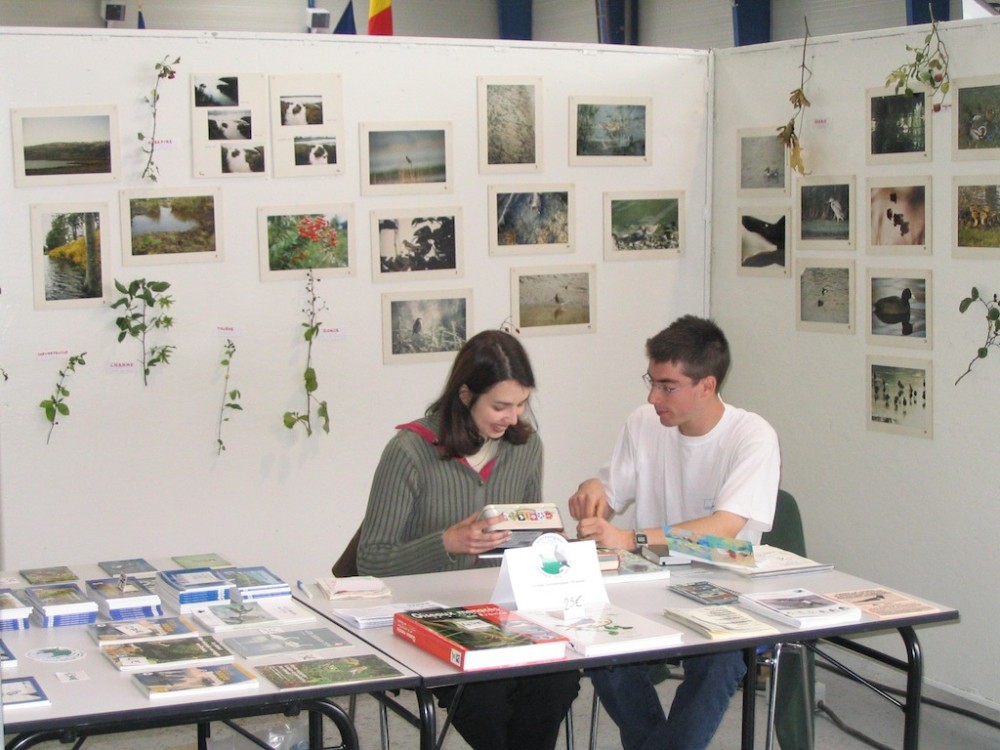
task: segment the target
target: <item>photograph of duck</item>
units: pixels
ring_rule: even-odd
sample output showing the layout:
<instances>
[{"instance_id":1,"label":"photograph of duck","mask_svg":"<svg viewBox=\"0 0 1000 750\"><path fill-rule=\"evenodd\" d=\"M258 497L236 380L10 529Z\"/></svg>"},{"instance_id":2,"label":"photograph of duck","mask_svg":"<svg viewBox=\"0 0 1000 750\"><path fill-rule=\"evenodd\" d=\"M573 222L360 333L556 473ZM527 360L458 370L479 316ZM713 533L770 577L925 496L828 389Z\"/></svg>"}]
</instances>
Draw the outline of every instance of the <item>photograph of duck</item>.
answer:
<instances>
[{"instance_id":1,"label":"photograph of duck","mask_svg":"<svg viewBox=\"0 0 1000 750\"><path fill-rule=\"evenodd\" d=\"M929 278L925 276L912 276L902 277L886 275L870 271L871 333L878 336L910 337L916 339L926 339L928 331L928 309L927 300Z\"/></svg>"}]
</instances>

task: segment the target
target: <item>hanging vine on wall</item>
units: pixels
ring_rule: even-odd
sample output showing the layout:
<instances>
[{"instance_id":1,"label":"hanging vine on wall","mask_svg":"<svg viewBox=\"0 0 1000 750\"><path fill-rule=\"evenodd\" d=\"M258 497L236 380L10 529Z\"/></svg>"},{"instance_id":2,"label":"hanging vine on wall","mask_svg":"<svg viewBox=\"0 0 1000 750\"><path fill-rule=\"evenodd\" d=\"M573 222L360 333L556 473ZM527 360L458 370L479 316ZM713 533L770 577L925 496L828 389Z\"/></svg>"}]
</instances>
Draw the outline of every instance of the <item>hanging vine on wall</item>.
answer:
<instances>
[{"instance_id":1,"label":"hanging vine on wall","mask_svg":"<svg viewBox=\"0 0 1000 750\"><path fill-rule=\"evenodd\" d=\"M799 135L802 130L802 122L804 118L804 109L812 105L805 94L805 86L811 77L813 72L806 66L806 54L809 35L808 23L806 19L800 68L800 86L790 93L789 100L793 107L793 113L788 123L778 129L777 138L782 142L789 153L789 167L804 175L806 171L803 154L804 149L801 144Z\"/></svg>"},{"instance_id":2,"label":"hanging vine on wall","mask_svg":"<svg viewBox=\"0 0 1000 750\"><path fill-rule=\"evenodd\" d=\"M167 314L173 303L173 298L165 293L170 286L169 282L135 279L127 287L115 279L114 286L121 296L110 305L112 309L123 308L124 314L115 319L119 332L117 338L119 344L130 336L140 343L144 385L148 385L148 378L152 367L169 364L169 358L176 347L172 345L148 345L147 337L152 331L171 328L174 322L173 317Z\"/></svg>"},{"instance_id":3,"label":"hanging vine on wall","mask_svg":"<svg viewBox=\"0 0 1000 750\"><path fill-rule=\"evenodd\" d=\"M238 389L230 389L231 365L237 348L232 340L227 339L223 348L223 356L219 363L224 369L224 375L223 392L219 415L217 438L217 454L220 455L226 448L222 435L224 423L229 421L228 412L233 411L240 411L244 408L240 405L241 393Z\"/></svg>"},{"instance_id":4,"label":"hanging vine on wall","mask_svg":"<svg viewBox=\"0 0 1000 750\"><path fill-rule=\"evenodd\" d=\"M304 426L309 437L313 434L312 409L315 404L317 417L322 421L322 430L328 434L330 430L330 422L327 402L319 400L314 394L318 388L318 379L312 363L313 344L319 332L321 323L316 316L327 307L322 299L318 296L314 271L310 267L307 271L306 291L307 301L303 311L306 315L306 320L301 324L304 329L303 337L307 345L306 365L303 374L303 379L305 394L305 411L300 413L292 411L285 412L283 422L286 428L292 429L299 424Z\"/></svg>"},{"instance_id":5,"label":"hanging vine on wall","mask_svg":"<svg viewBox=\"0 0 1000 750\"><path fill-rule=\"evenodd\" d=\"M969 363L965 372L961 374L955 382L955 386L967 375L971 373L973 365L979 360L988 356L990 347L1000 347L1000 302L996 293L988 300L983 298L976 287L972 287L970 295L962 300L959 307L960 313L965 313L974 302L979 302L985 308L986 332L984 344L977 350L977 354Z\"/></svg>"},{"instance_id":6,"label":"hanging vine on wall","mask_svg":"<svg viewBox=\"0 0 1000 750\"><path fill-rule=\"evenodd\" d=\"M86 365L85 359L86 351L79 354L70 356L65 367L58 371L58 376L53 393L48 399L42 400L39 404L40 408L44 411L45 417L50 424L45 443L49 444L54 428L59 422L58 418L70 415L70 410L66 401L71 393L66 386L66 381L70 374L75 372L78 365Z\"/></svg>"},{"instance_id":7,"label":"hanging vine on wall","mask_svg":"<svg viewBox=\"0 0 1000 750\"><path fill-rule=\"evenodd\" d=\"M155 64L154 68L156 75L154 87L146 97L142 100L150 106L152 121L152 128L148 137L142 132L138 132L137 137L143 145L142 151L148 156L140 178L157 181L159 171L154 159L158 118L158 107L160 98L159 89L161 83L165 80L171 80L175 78L176 74L175 66L180 63L181 58L177 57L172 60L168 54L162 61Z\"/></svg>"},{"instance_id":8,"label":"hanging vine on wall","mask_svg":"<svg viewBox=\"0 0 1000 750\"><path fill-rule=\"evenodd\" d=\"M949 69L949 56L945 45L938 32L937 22L933 16L933 9L929 6L932 21L930 32L925 36L922 46L906 46L907 51L913 53L913 60L898 67L886 77L886 88L894 88L896 94L914 94L914 86L930 88L931 94L932 108L934 112L939 112L950 88Z\"/></svg>"}]
</instances>

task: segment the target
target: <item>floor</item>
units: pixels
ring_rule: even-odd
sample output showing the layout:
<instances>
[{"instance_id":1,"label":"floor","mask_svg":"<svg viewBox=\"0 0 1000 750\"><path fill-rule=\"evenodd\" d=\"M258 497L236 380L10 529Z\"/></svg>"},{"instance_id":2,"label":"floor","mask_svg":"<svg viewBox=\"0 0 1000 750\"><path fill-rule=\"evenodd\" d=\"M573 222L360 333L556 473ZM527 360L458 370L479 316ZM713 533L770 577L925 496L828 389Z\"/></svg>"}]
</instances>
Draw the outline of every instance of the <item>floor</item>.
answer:
<instances>
[{"instance_id":1,"label":"floor","mask_svg":"<svg viewBox=\"0 0 1000 750\"><path fill-rule=\"evenodd\" d=\"M860 750L864 748L901 748L903 732L903 713L864 687L823 669L816 672L823 704L834 712L843 723L873 739L875 744L866 743L842 730L823 712L817 713L815 750ZM925 705L922 711L920 750L982 750L1000 748L1000 715L994 711L989 717L995 724L990 726L939 708ZM196 750L194 728L178 728L91 738L84 743L85 750ZM243 724L265 739L270 735L271 746L279 750L301 750L295 744L304 738L301 727L284 727L284 719L263 717ZM356 723L362 750L380 750L377 703L368 696L362 696L358 703ZM741 696L738 692L709 750L737 750L740 746ZM574 705L574 747L584 750L588 747L592 694L589 680L582 680L580 695ZM841 652L837 658L862 669L866 677L898 689L903 689L902 677L888 669L862 662ZM417 731L390 713L389 726L390 746L399 750L417 749ZM209 750L252 750L253 745L221 725L216 725ZM616 727L603 713L598 723L597 749L612 750L620 747ZM762 692L757 702L757 748L763 748L766 701ZM468 745L452 730L444 745L444 750L468 750ZM671 700L677 681L670 678L658 687L666 705ZM564 748L564 733L556 749ZM330 737L330 744L335 745L338 738ZM40 747L57 747L53 742ZM785 750L805 750L801 748L781 748Z\"/></svg>"}]
</instances>

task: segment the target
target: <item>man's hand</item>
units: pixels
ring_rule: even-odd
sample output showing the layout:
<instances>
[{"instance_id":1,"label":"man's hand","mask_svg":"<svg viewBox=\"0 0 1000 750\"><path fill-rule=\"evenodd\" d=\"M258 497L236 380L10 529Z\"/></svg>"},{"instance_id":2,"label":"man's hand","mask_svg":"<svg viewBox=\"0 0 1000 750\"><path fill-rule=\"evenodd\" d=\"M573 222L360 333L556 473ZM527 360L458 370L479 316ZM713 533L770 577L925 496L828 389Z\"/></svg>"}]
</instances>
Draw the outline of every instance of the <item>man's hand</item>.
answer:
<instances>
[{"instance_id":1,"label":"man's hand","mask_svg":"<svg viewBox=\"0 0 1000 750\"><path fill-rule=\"evenodd\" d=\"M580 484L575 494L569 498L569 509L573 518L580 520L596 517L604 519L609 515L606 492L602 482L596 478L591 478Z\"/></svg>"},{"instance_id":2,"label":"man's hand","mask_svg":"<svg viewBox=\"0 0 1000 750\"><path fill-rule=\"evenodd\" d=\"M511 534L510 530L498 531L491 531L490 527L505 520L502 516L480 519L480 514L476 513L449 527L442 534L442 539L445 550L451 554L462 554L477 555L488 551L508 540Z\"/></svg>"},{"instance_id":3,"label":"man's hand","mask_svg":"<svg viewBox=\"0 0 1000 750\"><path fill-rule=\"evenodd\" d=\"M619 529L602 517L588 517L580 520L577 526L577 535L579 539L586 539L595 541L598 547L613 548L620 548L628 550L634 550L634 531Z\"/></svg>"}]
</instances>

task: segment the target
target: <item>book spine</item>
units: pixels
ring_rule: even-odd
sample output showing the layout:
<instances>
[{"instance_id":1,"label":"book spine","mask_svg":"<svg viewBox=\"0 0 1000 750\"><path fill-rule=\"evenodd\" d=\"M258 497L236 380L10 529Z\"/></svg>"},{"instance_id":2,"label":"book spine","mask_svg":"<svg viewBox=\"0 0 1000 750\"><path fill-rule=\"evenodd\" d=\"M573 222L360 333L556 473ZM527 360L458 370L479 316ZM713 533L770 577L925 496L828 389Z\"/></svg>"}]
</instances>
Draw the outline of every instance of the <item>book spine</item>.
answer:
<instances>
[{"instance_id":1,"label":"book spine","mask_svg":"<svg viewBox=\"0 0 1000 750\"><path fill-rule=\"evenodd\" d=\"M440 659L447 662L460 669L465 670L467 650L462 646L456 644L425 625L408 617L403 613L395 613L393 620L393 633Z\"/></svg>"}]
</instances>

